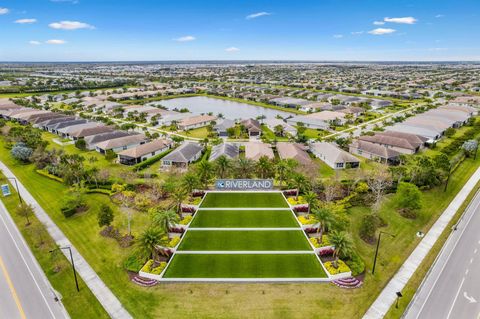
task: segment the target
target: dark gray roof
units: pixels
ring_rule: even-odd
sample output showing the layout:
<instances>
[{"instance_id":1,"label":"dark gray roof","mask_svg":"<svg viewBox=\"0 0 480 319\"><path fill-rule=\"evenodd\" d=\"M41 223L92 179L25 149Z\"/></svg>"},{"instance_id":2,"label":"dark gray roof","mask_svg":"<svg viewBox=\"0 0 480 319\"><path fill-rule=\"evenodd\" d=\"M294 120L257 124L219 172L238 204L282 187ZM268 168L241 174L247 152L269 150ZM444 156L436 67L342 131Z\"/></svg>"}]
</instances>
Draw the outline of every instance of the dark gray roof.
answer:
<instances>
[{"instance_id":1,"label":"dark gray roof","mask_svg":"<svg viewBox=\"0 0 480 319\"><path fill-rule=\"evenodd\" d=\"M80 124L87 123L87 120L83 119L74 119L76 120L64 121L48 127L50 129L57 130L66 127Z\"/></svg>"},{"instance_id":2,"label":"dark gray roof","mask_svg":"<svg viewBox=\"0 0 480 319\"><path fill-rule=\"evenodd\" d=\"M237 145L230 143L223 143L212 147L211 154L209 160L209 161L213 161L217 159L219 157L223 155L224 155L229 158L237 158L239 155L239 149Z\"/></svg>"},{"instance_id":3,"label":"dark gray roof","mask_svg":"<svg viewBox=\"0 0 480 319\"><path fill-rule=\"evenodd\" d=\"M164 157L163 160L175 162L180 163L187 163L193 160L193 159L199 152L203 150L203 146L197 143L191 142L185 142L185 143Z\"/></svg>"},{"instance_id":4,"label":"dark gray roof","mask_svg":"<svg viewBox=\"0 0 480 319\"><path fill-rule=\"evenodd\" d=\"M109 132L85 137L85 140L88 145L91 145L99 143L107 140L125 136L129 135L127 132L123 131L112 131L114 132Z\"/></svg>"},{"instance_id":5,"label":"dark gray roof","mask_svg":"<svg viewBox=\"0 0 480 319\"><path fill-rule=\"evenodd\" d=\"M66 116L66 115L63 117L57 118L49 120L46 121L42 123L37 123L40 124L41 124L41 126L49 127L61 122L73 120L76 118L72 116Z\"/></svg>"}]
</instances>

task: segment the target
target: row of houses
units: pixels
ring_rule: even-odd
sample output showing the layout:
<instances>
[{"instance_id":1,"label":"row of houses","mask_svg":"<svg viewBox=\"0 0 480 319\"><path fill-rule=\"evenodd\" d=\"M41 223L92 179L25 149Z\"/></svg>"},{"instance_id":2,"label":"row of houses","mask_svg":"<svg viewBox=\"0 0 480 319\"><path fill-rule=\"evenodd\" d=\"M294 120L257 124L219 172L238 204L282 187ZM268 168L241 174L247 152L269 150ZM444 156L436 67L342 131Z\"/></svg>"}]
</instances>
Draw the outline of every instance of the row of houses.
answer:
<instances>
[{"instance_id":1,"label":"row of houses","mask_svg":"<svg viewBox=\"0 0 480 319\"><path fill-rule=\"evenodd\" d=\"M477 109L467 106L449 105L437 108L407 119L406 121L396 124L382 132L377 132L373 135L360 136L350 144L349 149L350 153L387 164L396 164L400 155L405 154L415 154L424 148L428 144L432 143L442 137L448 128L457 128L467 123L468 119L477 114Z\"/></svg>"}]
</instances>

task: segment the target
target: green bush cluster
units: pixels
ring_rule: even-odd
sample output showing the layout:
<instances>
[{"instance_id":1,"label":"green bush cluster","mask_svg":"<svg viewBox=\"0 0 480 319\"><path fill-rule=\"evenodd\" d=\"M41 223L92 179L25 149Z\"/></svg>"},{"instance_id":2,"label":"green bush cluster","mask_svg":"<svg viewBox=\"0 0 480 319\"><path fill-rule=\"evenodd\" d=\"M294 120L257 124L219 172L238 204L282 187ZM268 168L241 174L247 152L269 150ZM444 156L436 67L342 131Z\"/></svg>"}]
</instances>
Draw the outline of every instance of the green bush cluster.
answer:
<instances>
[{"instance_id":1,"label":"green bush cluster","mask_svg":"<svg viewBox=\"0 0 480 319\"><path fill-rule=\"evenodd\" d=\"M157 162L172 151L174 149L169 149L146 160L141 162L134 165L133 164L133 168L135 171L144 169L152 165Z\"/></svg>"},{"instance_id":2,"label":"green bush cluster","mask_svg":"<svg viewBox=\"0 0 480 319\"><path fill-rule=\"evenodd\" d=\"M141 259L137 256L135 255L131 255L125 260L123 265L126 270L138 273L142 268L143 264Z\"/></svg>"},{"instance_id":3,"label":"green bush cluster","mask_svg":"<svg viewBox=\"0 0 480 319\"><path fill-rule=\"evenodd\" d=\"M52 180L54 180L62 183L65 181L62 178L49 173L45 170L39 170L41 169L35 171L37 172L37 173Z\"/></svg>"},{"instance_id":4,"label":"green bush cluster","mask_svg":"<svg viewBox=\"0 0 480 319\"><path fill-rule=\"evenodd\" d=\"M456 138L450 143L441 149L441 152L449 156L454 154L460 150L464 142L468 140L474 139L476 134L477 134L480 127L480 123L478 121L474 123L474 127L470 128L464 132L465 133L461 136Z\"/></svg>"}]
</instances>

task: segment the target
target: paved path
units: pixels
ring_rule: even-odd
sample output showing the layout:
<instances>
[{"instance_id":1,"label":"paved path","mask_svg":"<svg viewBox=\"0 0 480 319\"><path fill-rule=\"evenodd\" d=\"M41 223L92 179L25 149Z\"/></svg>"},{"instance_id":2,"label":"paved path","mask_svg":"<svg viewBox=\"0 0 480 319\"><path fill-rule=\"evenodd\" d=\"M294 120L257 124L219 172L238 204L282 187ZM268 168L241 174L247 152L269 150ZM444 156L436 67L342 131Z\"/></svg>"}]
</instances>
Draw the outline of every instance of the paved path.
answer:
<instances>
[{"instance_id":1,"label":"paved path","mask_svg":"<svg viewBox=\"0 0 480 319\"><path fill-rule=\"evenodd\" d=\"M444 319L480 318L480 216L480 193L477 193L461 219L445 244L426 278L407 309L404 319L436 318Z\"/></svg>"},{"instance_id":2,"label":"paved path","mask_svg":"<svg viewBox=\"0 0 480 319\"><path fill-rule=\"evenodd\" d=\"M480 179L480 167L471 177L445 210L398 271L385 287L366 313L363 318L366 319L383 318L393 304L396 300L396 292L401 291L415 272L421 263L446 227L475 186Z\"/></svg>"},{"instance_id":3,"label":"paved path","mask_svg":"<svg viewBox=\"0 0 480 319\"><path fill-rule=\"evenodd\" d=\"M33 318L52 318L56 319L69 318L68 314L60 301L55 301L56 296L55 292L13 221L6 208L0 200L0 311L0 318L18 319Z\"/></svg>"},{"instance_id":4,"label":"paved path","mask_svg":"<svg viewBox=\"0 0 480 319\"><path fill-rule=\"evenodd\" d=\"M60 247L70 246L71 248L77 272L82 278L86 284L99 301L109 315L113 318L125 319L132 318L128 312L124 308L120 302L116 297L103 282L100 278L58 227L23 185L19 180L18 182L19 191L25 202L33 206L35 214L40 221L46 228L50 235ZM8 177L14 177L13 172L4 164L0 160L0 169ZM62 250L68 260L70 258L67 250Z\"/></svg>"}]
</instances>

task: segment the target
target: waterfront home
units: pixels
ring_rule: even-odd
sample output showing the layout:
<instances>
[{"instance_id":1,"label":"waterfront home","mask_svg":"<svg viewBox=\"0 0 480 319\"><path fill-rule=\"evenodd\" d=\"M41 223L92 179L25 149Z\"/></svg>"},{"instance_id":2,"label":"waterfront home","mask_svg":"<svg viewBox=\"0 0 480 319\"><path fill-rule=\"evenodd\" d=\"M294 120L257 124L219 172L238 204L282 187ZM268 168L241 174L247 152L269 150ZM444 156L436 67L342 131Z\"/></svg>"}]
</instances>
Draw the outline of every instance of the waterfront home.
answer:
<instances>
[{"instance_id":1,"label":"waterfront home","mask_svg":"<svg viewBox=\"0 0 480 319\"><path fill-rule=\"evenodd\" d=\"M228 137L228 129L234 127L235 127L235 121L228 119L220 119L217 123L213 128L213 130L217 133L219 137Z\"/></svg>"},{"instance_id":2,"label":"waterfront home","mask_svg":"<svg viewBox=\"0 0 480 319\"><path fill-rule=\"evenodd\" d=\"M196 115L198 116L194 116L181 120L178 124L178 126L179 130L183 130L184 131L188 130L202 127L207 126L213 123L217 118L217 117L209 115Z\"/></svg>"}]
</instances>

